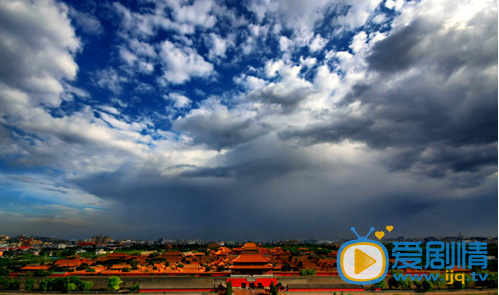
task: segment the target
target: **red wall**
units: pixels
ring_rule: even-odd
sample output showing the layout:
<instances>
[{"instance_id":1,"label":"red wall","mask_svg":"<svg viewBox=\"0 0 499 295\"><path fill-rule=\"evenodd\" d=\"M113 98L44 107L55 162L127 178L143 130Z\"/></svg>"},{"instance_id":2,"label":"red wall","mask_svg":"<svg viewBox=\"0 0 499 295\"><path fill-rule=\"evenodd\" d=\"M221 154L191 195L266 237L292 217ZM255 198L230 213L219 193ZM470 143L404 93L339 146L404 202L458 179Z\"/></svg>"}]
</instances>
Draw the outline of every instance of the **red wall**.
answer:
<instances>
[{"instance_id":1,"label":"red wall","mask_svg":"<svg viewBox=\"0 0 499 295\"><path fill-rule=\"evenodd\" d=\"M347 292L354 291L356 292L361 291L361 292L365 290L363 289L352 289L344 288L346 289L336 288L332 288L318 289L314 289L310 288L312 289L290 289L287 291L292 292L325 292L330 291L328 292L336 291L340 291Z\"/></svg>"},{"instance_id":2,"label":"red wall","mask_svg":"<svg viewBox=\"0 0 499 295\"><path fill-rule=\"evenodd\" d=\"M141 289L138 291L142 293L147 292L156 292L154 293L161 292L212 292L215 290L213 289L202 289L190 288L186 288L184 289Z\"/></svg>"},{"instance_id":3,"label":"red wall","mask_svg":"<svg viewBox=\"0 0 499 295\"><path fill-rule=\"evenodd\" d=\"M258 283L261 283L263 287L270 287L270 286L272 282L276 285L277 285L277 279L275 278L256 278L256 281L248 281L247 278L231 278L226 280L227 284L229 281L231 282L233 287L242 287L242 283L246 283L246 287L250 287L249 286L250 283L254 283L255 287L258 287Z\"/></svg>"}]
</instances>

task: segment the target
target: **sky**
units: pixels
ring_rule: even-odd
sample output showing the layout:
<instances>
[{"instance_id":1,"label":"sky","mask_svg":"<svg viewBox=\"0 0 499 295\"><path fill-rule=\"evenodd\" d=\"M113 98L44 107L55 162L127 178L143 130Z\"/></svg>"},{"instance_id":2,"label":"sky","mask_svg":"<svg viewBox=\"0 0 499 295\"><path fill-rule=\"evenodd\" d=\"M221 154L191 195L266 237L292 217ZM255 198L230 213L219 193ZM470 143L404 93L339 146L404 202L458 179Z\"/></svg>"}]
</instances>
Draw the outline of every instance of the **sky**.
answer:
<instances>
[{"instance_id":1,"label":"sky","mask_svg":"<svg viewBox=\"0 0 499 295\"><path fill-rule=\"evenodd\" d=\"M168 0L112 1L0 0L0 234L87 238L101 233L115 238L237 240L328 239L353 236L349 228L355 226L359 234L393 224L394 230L386 236L497 236L498 226L498 62L497 1L433 0L333 0L252 1Z\"/></svg>"}]
</instances>

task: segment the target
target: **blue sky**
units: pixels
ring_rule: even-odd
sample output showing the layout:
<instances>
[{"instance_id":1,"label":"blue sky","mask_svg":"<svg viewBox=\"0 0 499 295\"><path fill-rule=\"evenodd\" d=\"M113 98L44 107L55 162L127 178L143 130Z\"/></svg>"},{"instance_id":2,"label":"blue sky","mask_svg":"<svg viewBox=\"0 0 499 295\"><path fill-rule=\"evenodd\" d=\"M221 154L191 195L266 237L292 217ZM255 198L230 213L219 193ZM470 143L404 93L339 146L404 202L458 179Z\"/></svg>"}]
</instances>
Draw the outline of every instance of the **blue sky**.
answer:
<instances>
[{"instance_id":1,"label":"blue sky","mask_svg":"<svg viewBox=\"0 0 499 295\"><path fill-rule=\"evenodd\" d=\"M0 1L0 216L0 233L76 237L106 234L114 237L232 239L334 238L347 235L350 227L362 228L395 226L394 235L415 236L444 235L497 235L497 2L373 0L345 1L206 1L4 1Z\"/></svg>"}]
</instances>

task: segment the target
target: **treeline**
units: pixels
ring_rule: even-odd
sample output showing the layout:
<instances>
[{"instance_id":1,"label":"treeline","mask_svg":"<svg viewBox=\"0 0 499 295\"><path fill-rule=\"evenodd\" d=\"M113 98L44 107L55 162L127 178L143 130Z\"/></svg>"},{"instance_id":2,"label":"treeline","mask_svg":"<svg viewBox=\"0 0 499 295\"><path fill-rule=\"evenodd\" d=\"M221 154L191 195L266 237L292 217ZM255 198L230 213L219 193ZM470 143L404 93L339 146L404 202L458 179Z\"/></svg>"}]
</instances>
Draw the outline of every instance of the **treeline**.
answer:
<instances>
[{"instance_id":1,"label":"treeline","mask_svg":"<svg viewBox=\"0 0 499 295\"><path fill-rule=\"evenodd\" d=\"M93 282L89 281L81 281L78 277L72 276L67 277L51 278L46 278L41 280L38 284L38 290L46 292L47 291L60 291L64 292L79 291L89 291L93 286ZM21 290L21 282L13 278L6 276L0 276L0 290ZM35 290L35 285L36 281L33 279L27 279L24 284L24 290L30 291Z\"/></svg>"},{"instance_id":2,"label":"treeline","mask_svg":"<svg viewBox=\"0 0 499 295\"><path fill-rule=\"evenodd\" d=\"M39 282L39 291L62 291L67 292L79 290L77 291L89 291L93 286L93 282L89 281L81 281L78 277L72 276L67 277L51 278L46 278Z\"/></svg>"}]
</instances>

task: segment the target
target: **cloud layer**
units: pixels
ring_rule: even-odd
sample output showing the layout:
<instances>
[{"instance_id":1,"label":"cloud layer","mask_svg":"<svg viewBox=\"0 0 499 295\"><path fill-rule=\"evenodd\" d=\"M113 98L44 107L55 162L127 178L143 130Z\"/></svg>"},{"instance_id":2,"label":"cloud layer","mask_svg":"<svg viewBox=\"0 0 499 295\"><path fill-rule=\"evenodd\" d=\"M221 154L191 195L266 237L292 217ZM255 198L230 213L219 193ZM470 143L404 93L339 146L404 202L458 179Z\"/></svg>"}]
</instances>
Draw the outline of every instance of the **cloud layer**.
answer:
<instances>
[{"instance_id":1,"label":"cloud layer","mask_svg":"<svg viewBox=\"0 0 499 295\"><path fill-rule=\"evenodd\" d=\"M497 41L497 2L437 1L252 1L237 4L211 1L152 1L135 6L106 2L80 4L48 1L0 1L0 202L8 204L0 209L3 221L0 232L81 237L102 233L115 236L223 239L269 239L308 238L329 239L347 235L350 227L366 228L394 223L399 235L494 235L497 231Z\"/></svg>"}]
</instances>

